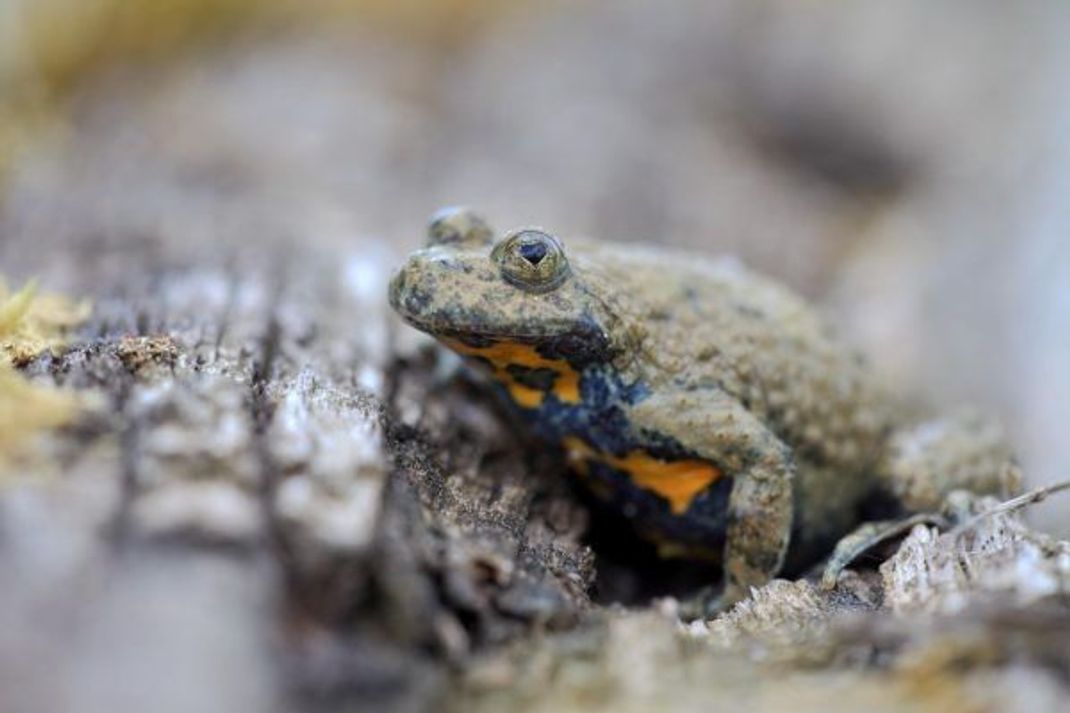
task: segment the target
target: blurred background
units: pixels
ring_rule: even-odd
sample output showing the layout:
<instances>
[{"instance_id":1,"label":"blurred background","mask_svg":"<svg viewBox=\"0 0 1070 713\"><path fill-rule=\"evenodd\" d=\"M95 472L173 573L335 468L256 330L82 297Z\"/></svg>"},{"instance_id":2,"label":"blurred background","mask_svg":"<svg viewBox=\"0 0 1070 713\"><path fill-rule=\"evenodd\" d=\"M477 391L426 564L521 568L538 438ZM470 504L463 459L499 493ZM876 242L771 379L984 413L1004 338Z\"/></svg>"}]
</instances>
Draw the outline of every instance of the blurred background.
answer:
<instances>
[{"instance_id":1,"label":"blurred background","mask_svg":"<svg viewBox=\"0 0 1070 713\"><path fill-rule=\"evenodd\" d=\"M71 260L23 262L20 246L45 244L49 250L128 255L166 240L189 259L217 253L221 239L232 249L314 248L353 257L373 286L384 286L391 267L421 241L426 217L443 203L481 207L499 229L538 223L561 234L662 243L735 254L819 302L847 337L866 350L883 378L905 398L943 408L970 402L999 416L1012 434L1032 485L1070 476L1070 47L1070 5L1061 0L831 3L779 0L681 0L671 5L627 0L547 2L328 0L0 0L0 271L16 281L33 273L59 288L76 283ZM1032 512L1035 523L1066 535L1070 505L1057 499Z\"/></svg>"}]
</instances>

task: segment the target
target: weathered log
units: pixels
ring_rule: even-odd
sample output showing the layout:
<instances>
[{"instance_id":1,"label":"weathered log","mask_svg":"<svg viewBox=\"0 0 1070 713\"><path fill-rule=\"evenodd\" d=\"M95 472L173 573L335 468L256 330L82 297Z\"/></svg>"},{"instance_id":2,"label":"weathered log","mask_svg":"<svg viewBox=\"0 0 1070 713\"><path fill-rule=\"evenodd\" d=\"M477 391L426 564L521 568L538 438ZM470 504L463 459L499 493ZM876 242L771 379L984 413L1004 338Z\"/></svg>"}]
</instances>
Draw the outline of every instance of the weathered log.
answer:
<instances>
[{"instance_id":1,"label":"weathered log","mask_svg":"<svg viewBox=\"0 0 1070 713\"><path fill-rule=\"evenodd\" d=\"M556 218L604 231L699 245L712 233L810 287L827 274L863 215L914 180L916 159L949 142L953 128L905 148L875 143L884 125L855 119L809 125L826 105L772 102L786 74L774 73L744 93L671 85L678 68L668 61L636 87L633 100L607 92L600 112L617 117L637 106L681 106L682 138L640 160L623 150L638 139L613 134L573 165L541 150L555 135L518 95L504 58L517 56L515 44L489 41L476 58L494 76L494 105L518 112L468 123L487 80L460 77L443 89L435 72L413 81L401 54L365 36L365 55L322 40L233 49L194 68L86 87L62 151L31 156L13 170L0 213L0 271L15 284L36 275L44 288L91 300L94 310L53 354L42 344L26 345L8 394L56 385L75 417L33 419L0 435L0 711L45 710L501 710L1062 710L1069 664L1068 545L1026 529L1015 515L995 514L952 536L921 528L857 565L827 594L807 579L774 582L719 620L683 625L672 598L710 581L710 571L658 560L611 515L591 508L572 487L558 458L525 440L477 381L450 357L397 324L384 303L386 275L400 257L391 240L416 224L458 173L465 191L518 219L555 206ZM765 27L741 12L741 31L712 9L723 42L675 24L663 37L639 10L610 37L606 67L680 36L698 72L727 52L721 82L728 86ZM529 84L559 96L546 78L545 43L573 21L551 18L540 31L521 35ZM467 163L486 143L508 145L520 125L538 140L483 167ZM301 118L288 122L277 87L318 83ZM442 103L475 106L434 143ZM419 116L403 88L434 86ZM923 124L893 91L880 102ZM792 233L795 259L785 260L773 236ZM561 49L586 58L588 39L581 32ZM912 94L918 69L943 62L920 60L902 75ZM801 87L827 86L821 62ZM651 131L662 116L639 113L638 131ZM711 120L707 92L730 112ZM385 64L399 69L392 82L374 75ZM358 208L349 203L353 181L362 181ZM338 163L360 159L360 171L338 171ZM601 34L602 10L584 20ZM740 105L766 132L739 120ZM521 187L497 194L504 175ZM846 143L841 127L865 129ZM540 181L515 171L533 164Z\"/></svg>"}]
</instances>

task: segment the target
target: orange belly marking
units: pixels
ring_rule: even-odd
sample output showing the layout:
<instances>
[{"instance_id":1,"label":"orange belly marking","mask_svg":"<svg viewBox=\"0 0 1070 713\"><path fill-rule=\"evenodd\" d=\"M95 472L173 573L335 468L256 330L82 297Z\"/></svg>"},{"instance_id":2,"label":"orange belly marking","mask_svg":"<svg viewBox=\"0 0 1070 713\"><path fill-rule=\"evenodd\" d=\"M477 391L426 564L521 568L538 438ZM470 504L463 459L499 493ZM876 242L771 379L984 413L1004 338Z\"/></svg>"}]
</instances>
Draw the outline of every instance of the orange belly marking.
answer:
<instances>
[{"instance_id":1,"label":"orange belly marking","mask_svg":"<svg viewBox=\"0 0 1070 713\"><path fill-rule=\"evenodd\" d=\"M588 460L596 460L626 473L638 487L648 490L667 500L674 515L680 515L687 511L694 499L722 476L721 471L710 463L695 459L670 462L655 458L642 450L635 450L619 457L596 451L581 439L574 437L565 437L563 444L571 464L579 471L586 473Z\"/></svg>"},{"instance_id":2,"label":"orange belly marking","mask_svg":"<svg viewBox=\"0 0 1070 713\"><path fill-rule=\"evenodd\" d=\"M452 339L441 339L446 346L462 355L482 357L490 363L493 376L507 387L513 399L524 408L537 408L547 395L543 392L520 382L507 370L510 365L534 369L548 369L556 374L551 391L561 401L567 403L579 403L581 398L579 385L580 375L567 361L548 359L540 354L530 345L505 341L497 342L485 347L474 347Z\"/></svg>"}]
</instances>

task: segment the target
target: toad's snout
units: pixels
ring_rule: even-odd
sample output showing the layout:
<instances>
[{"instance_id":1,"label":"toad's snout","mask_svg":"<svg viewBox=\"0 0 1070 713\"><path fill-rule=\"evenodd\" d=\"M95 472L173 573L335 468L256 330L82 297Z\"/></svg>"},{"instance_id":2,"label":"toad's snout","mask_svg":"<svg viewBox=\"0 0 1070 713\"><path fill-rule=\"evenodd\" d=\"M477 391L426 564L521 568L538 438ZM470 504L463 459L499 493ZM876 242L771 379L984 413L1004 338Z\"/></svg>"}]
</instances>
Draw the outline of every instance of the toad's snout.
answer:
<instances>
[{"instance_id":1,"label":"toad's snout","mask_svg":"<svg viewBox=\"0 0 1070 713\"><path fill-rule=\"evenodd\" d=\"M421 328L428 326L428 320L437 319L444 307L461 301L458 296L466 290L465 279L470 272L462 261L442 250L431 248L414 252L391 278L388 289L390 305L406 320Z\"/></svg>"},{"instance_id":2,"label":"toad's snout","mask_svg":"<svg viewBox=\"0 0 1070 713\"><path fill-rule=\"evenodd\" d=\"M434 294L433 281L427 278L427 272L423 267L418 259L414 256L396 271L390 281L388 291L390 305L404 318L417 321L427 313L431 306Z\"/></svg>"}]
</instances>

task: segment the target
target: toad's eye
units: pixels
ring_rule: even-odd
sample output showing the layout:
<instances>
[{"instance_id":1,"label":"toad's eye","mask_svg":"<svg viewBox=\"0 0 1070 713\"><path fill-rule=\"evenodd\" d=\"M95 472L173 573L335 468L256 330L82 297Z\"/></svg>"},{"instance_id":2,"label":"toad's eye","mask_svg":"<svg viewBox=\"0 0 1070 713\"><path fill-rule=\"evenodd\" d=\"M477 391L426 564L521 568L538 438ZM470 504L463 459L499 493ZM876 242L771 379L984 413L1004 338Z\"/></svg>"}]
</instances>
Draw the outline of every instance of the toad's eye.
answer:
<instances>
[{"instance_id":1,"label":"toad's eye","mask_svg":"<svg viewBox=\"0 0 1070 713\"><path fill-rule=\"evenodd\" d=\"M511 283L530 292L547 292L559 286L569 275L569 267L562 245L554 236L536 229L523 229L510 234L495 247L491 256L499 266L504 277Z\"/></svg>"},{"instance_id":2,"label":"toad's eye","mask_svg":"<svg viewBox=\"0 0 1070 713\"><path fill-rule=\"evenodd\" d=\"M432 217L428 227L428 245L452 245L463 244L475 246L482 245L489 245L493 240L493 231L483 218L469 208L461 207L449 207L438 211Z\"/></svg>"}]
</instances>

